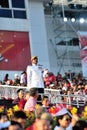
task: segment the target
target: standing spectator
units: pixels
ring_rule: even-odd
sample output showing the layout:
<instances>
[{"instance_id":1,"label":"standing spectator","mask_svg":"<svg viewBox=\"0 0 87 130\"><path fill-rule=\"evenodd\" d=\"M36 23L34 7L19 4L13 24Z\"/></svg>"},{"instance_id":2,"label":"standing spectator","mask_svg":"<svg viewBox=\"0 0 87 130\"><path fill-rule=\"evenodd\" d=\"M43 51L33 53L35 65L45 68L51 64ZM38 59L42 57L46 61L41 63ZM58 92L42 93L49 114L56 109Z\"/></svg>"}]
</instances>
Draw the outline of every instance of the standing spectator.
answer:
<instances>
[{"instance_id":1,"label":"standing spectator","mask_svg":"<svg viewBox=\"0 0 87 130\"><path fill-rule=\"evenodd\" d=\"M38 57L37 56L33 56L31 59L32 65L30 66L29 64L27 67L27 86L29 89L32 88L38 88L38 92L41 93L38 98L38 101L41 101L41 96L44 92L44 88L43 75L41 69L38 65Z\"/></svg>"},{"instance_id":2,"label":"standing spectator","mask_svg":"<svg viewBox=\"0 0 87 130\"><path fill-rule=\"evenodd\" d=\"M27 128L25 129L28 130L52 130L52 126L53 120L51 114L43 111L43 108L42 110L40 109L39 113L36 113L40 115L38 116L37 114L37 116L34 123Z\"/></svg>"},{"instance_id":3,"label":"standing spectator","mask_svg":"<svg viewBox=\"0 0 87 130\"><path fill-rule=\"evenodd\" d=\"M75 125L74 124L73 130L87 130L87 122L84 120L78 120Z\"/></svg>"},{"instance_id":4,"label":"standing spectator","mask_svg":"<svg viewBox=\"0 0 87 130\"><path fill-rule=\"evenodd\" d=\"M27 117L24 111L20 110L16 111L15 110L13 117L12 116L12 121L16 121L21 124L21 125L24 130L25 126L25 125Z\"/></svg>"},{"instance_id":5,"label":"standing spectator","mask_svg":"<svg viewBox=\"0 0 87 130\"><path fill-rule=\"evenodd\" d=\"M31 88L29 91L30 98L29 96L29 98L25 104L24 109L26 111L34 111L35 109L35 107L37 103L38 93L38 89L36 88Z\"/></svg>"},{"instance_id":6,"label":"standing spectator","mask_svg":"<svg viewBox=\"0 0 87 130\"><path fill-rule=\"evenodd\" d=\"M21 99L22 101L24 97L24 90L22 89L18 89L17 91L17 95L18 97L17 98L13 100L12 104L15 105L17 105Z\"/></svg>"},{"instance_id":7,"label":"standing spectator","mask_svg":"<svg viewBox=\"0 0 87 130\"><path fill-rule=\"evenodd\" d=\"M25 104L29 98L30 96L29 91L26 91L24 95L24 98L22 99L18 102L18 107L19 105L20 110L24 109Z\"/></svg>"},{"instance_id":8,"label":"standing spectator","mask_svg":"<svg viewBox=\"0 0 87 130\"><path fill-rule=\"evenodd\" d=\"M44 124L42 128L44 128L41 130L52 130L53 124L53 118L51 114L47 112L43 112L41 115L41 118L39 118L43 121L44 121L43 125ZM47 122L45 122L45 121L46 121Z\"/></svg>"},{"instance_id":9,"label":"standing spectator","mask_svg":"<svg viewBox=\"0 0 87 130\"><path fill-rule=\"evenodd\" d=\"M32 66L27 66L27 84L29 88L34 88L32 87L39 88L43 89L44 87L43 78L42 77L42 73L38 66L38 57L36 56L34 56L31 58Z\"/></svg>"},{"instance_id":10,"label":"standing spectator","mask_svg":"<svg viewBox=\"0 0 87 130\"><path fill-rule=\"evenodd\" d=\"M38 122L41 123L40 120L40 116L41 118L42 113L46 112L45 111L43 107L38 107L40 108L36 108L35 111L35 119L33 123L25 129L28 130L39 130L37 129L43 130L39 127L38 126Z\"/></svg>"},{"instance_id":11,"label":"standing spectator","mask_svg":"<svg viewBox=\"0 0 87 130\"><path fill-rule=\"evenodd\" d=\"M66 108L62 108L60 111L56 112L55 116L57 117L57 126L53 129L56 130L64 130L70 125L71 121L71 115L70 117L69 113ZM71 129L70 128L70 130L71 130Z\"/></svg>"},{"instance_id":12,"label":"standing spectator","mask_svg":"<svg viewBox=\"0 0 87 130\"><path fill-rule=\"evenodd\" d=\"M27 84L27 76L25 71L24 70L21 74L20 78L20 82L21 86L26 86Z\"/></svg>"},{"instance_id":13,"label":"standing spectator","mask_svg":"<svg viewBox=\"0 0 87 130\"><path fill-rule=\"evenodd\" d=\"M11 124L9 125L7 130L22 130L22 128L21 124L16 121L11 121Z\"/></svg>"}]
</instances>

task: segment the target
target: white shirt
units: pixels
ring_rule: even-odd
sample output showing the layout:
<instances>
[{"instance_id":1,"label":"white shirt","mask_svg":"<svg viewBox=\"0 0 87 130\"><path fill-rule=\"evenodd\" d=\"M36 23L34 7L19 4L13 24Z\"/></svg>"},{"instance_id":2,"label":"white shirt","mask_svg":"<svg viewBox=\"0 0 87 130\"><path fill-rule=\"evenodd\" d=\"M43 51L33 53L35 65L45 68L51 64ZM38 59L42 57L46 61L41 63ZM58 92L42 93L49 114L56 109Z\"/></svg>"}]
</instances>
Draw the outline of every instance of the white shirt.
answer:
<instances>
[{"instance_id":1,"label":"white shirt","mask_svg":"<svg viewBox=\"0 0 87 130\"><path fill-rule=\"evenodd\" d=\"M31 88L34 87L40 88L44 88L44 84L41 70L39 69L37 65L31 65L33 66L28 66L27 69L27 87Z\"/></svg>"},{"instance_id":2,"label":"white shirt","mask_svg":"<svg viewBox=\"0 0 87 130\"><path fill-rule=\"evenodd\" d=\"M64 128L59 126L55 126L54 130L68 130L72 130L72 124L70 122L70 125L65 129Z\"/></svg>"},{"instance_id":3,"label":"white shirt","mask_svg":"<svg viewBox=\"0 0 87 130\"><path fill-rule=\"evenodd\" d=\"M59 126L55 126L54 130L67 130L65 129L64 128Z\"/></svg>"}]
</instances>

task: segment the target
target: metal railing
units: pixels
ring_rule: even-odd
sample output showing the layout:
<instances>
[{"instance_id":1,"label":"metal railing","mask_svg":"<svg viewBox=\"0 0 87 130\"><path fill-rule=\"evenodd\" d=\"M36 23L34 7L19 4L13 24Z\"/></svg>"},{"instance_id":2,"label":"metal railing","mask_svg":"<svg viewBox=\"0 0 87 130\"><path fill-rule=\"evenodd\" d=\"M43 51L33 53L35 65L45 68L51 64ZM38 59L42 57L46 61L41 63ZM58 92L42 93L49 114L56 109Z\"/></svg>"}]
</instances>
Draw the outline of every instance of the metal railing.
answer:
<instances>
[{"instance_id":1,"label":"metal railing","mask_svg":"<svg viewBox=\"0 0 87 130\"><path fill-rule=\"evenodd\" d=\"M63 103L61 104L66 104L67 108L69 105L77 106L79 109L80 106L84 106L87 99L87 96L85 95L75 95L71 94L71 95L60 94L60 91L59 90L51 89L44 89L44 94L48 96L51 103L54 104ZM17 90L21 88L23 88L25 91L29 89L30 88L19 86L14 86L4 85L0 85L0 99L4 99L2 98L7 99L15 99L17 96ZM62 101L62 97L65 97L66 98L66 102L64 102Z\"/></svg>"}]
</instances>

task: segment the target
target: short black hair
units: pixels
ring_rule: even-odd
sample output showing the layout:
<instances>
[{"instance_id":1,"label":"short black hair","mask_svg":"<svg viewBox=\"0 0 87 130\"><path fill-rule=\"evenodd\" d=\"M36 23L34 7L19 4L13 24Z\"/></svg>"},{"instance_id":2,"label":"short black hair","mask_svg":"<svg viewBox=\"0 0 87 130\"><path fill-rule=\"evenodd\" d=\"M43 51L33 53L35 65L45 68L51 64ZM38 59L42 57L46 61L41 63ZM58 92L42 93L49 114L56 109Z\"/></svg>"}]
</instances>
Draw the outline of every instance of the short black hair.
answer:
<instances>
[{"instance_id":1,"label":"short black hair","mask_svg":"<svg viewBox=\"0 0 87 130\"><path fill-rule=\"evenodd\" d=\"M17 95L22 89L23 91L25 90L21 88L17 90Z\"/></svg>"},{"instance_id":2,"label":"short black hair","mask_svg":"<svg viewBox=\"0 0 87 130\"><path fill-rule=\"evenodd\" d=\"M14 112L14 116L13 117L17 119L19 118L26 119L27 117L25 113L26 112L21 111L23 110L19 110Z\"/></svg>"},{"instance_id":3,"label":"short black hair","mask_svg":"<svg viewBox=\"0 0 87 130\"><path fill-rule=\"evenodd\" d=\"M73 130L78 130L76 129L80 130L84 130L84 128L87 128L87 122L84 120L78 120L73 128Z\"/></svg>"},{"instance_id":4,"label":"short black hair","mask_svg":"<svg viewBox=\"0 0 87 130\"><path fill-rule=\"evenodd\" d=\"M38 88L30 88L29 92L30 96L36 96L34 95L38 92Z\"/></svg>"},{"instance_id":5,"label":"short black hair","mask_svg":"<svg viewBox=\"0 0 87 130\"><path fill-rule=\"evenodd\" d=\"M48 99L49 97L47 95L43 95L42 102L44 99Z\"/></svg>"}]
</instances>

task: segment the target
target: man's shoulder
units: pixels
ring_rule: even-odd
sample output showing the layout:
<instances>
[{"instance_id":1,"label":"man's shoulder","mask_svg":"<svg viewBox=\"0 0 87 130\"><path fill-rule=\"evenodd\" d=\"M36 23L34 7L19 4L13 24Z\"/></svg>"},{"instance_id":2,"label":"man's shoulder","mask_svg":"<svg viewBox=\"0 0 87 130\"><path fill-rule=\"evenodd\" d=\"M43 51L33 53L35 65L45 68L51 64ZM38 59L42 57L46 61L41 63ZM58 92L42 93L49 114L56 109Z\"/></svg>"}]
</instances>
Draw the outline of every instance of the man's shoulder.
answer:
<instances>
[{"instance_id":1,"label":"man's shoulder","mask_svg":"<svg viewBox=\"0 0 87 130\"><path fill-rule=\"evenodd\" d=\"M27 67L32 67L32 65L28 65Z\"/></svg>"},{"instance_id":2,"label":"man's shoulder","mask_svg":"<svg viewBox=\"0 0 87 130\"><path fill-rule=\"evenodd\" d=\"M12 104L17 104L20 100L18 97L17 98L13 100Z\"/></svg>"},{"instance_id":3,"label":"man's shoulder","mask_svg":"<svg viewBox=\"0 0 87 130\"><path fill-rule=\"evenodd\" d=\"M32 70L36 69L36 66L30 65L29 66L28 64L27 69L31 69Z\"/></svg>"},{"instance_id":4,"label":"man's shoulder","mask_svg":"<svg viewBox=\"0 0 87 130\"><path fill-rule=\"evenodd\" d=\"M31 69L32 67L32 65L29 65L28 64L27 69Z\"/></svg>"}]
</instances>

